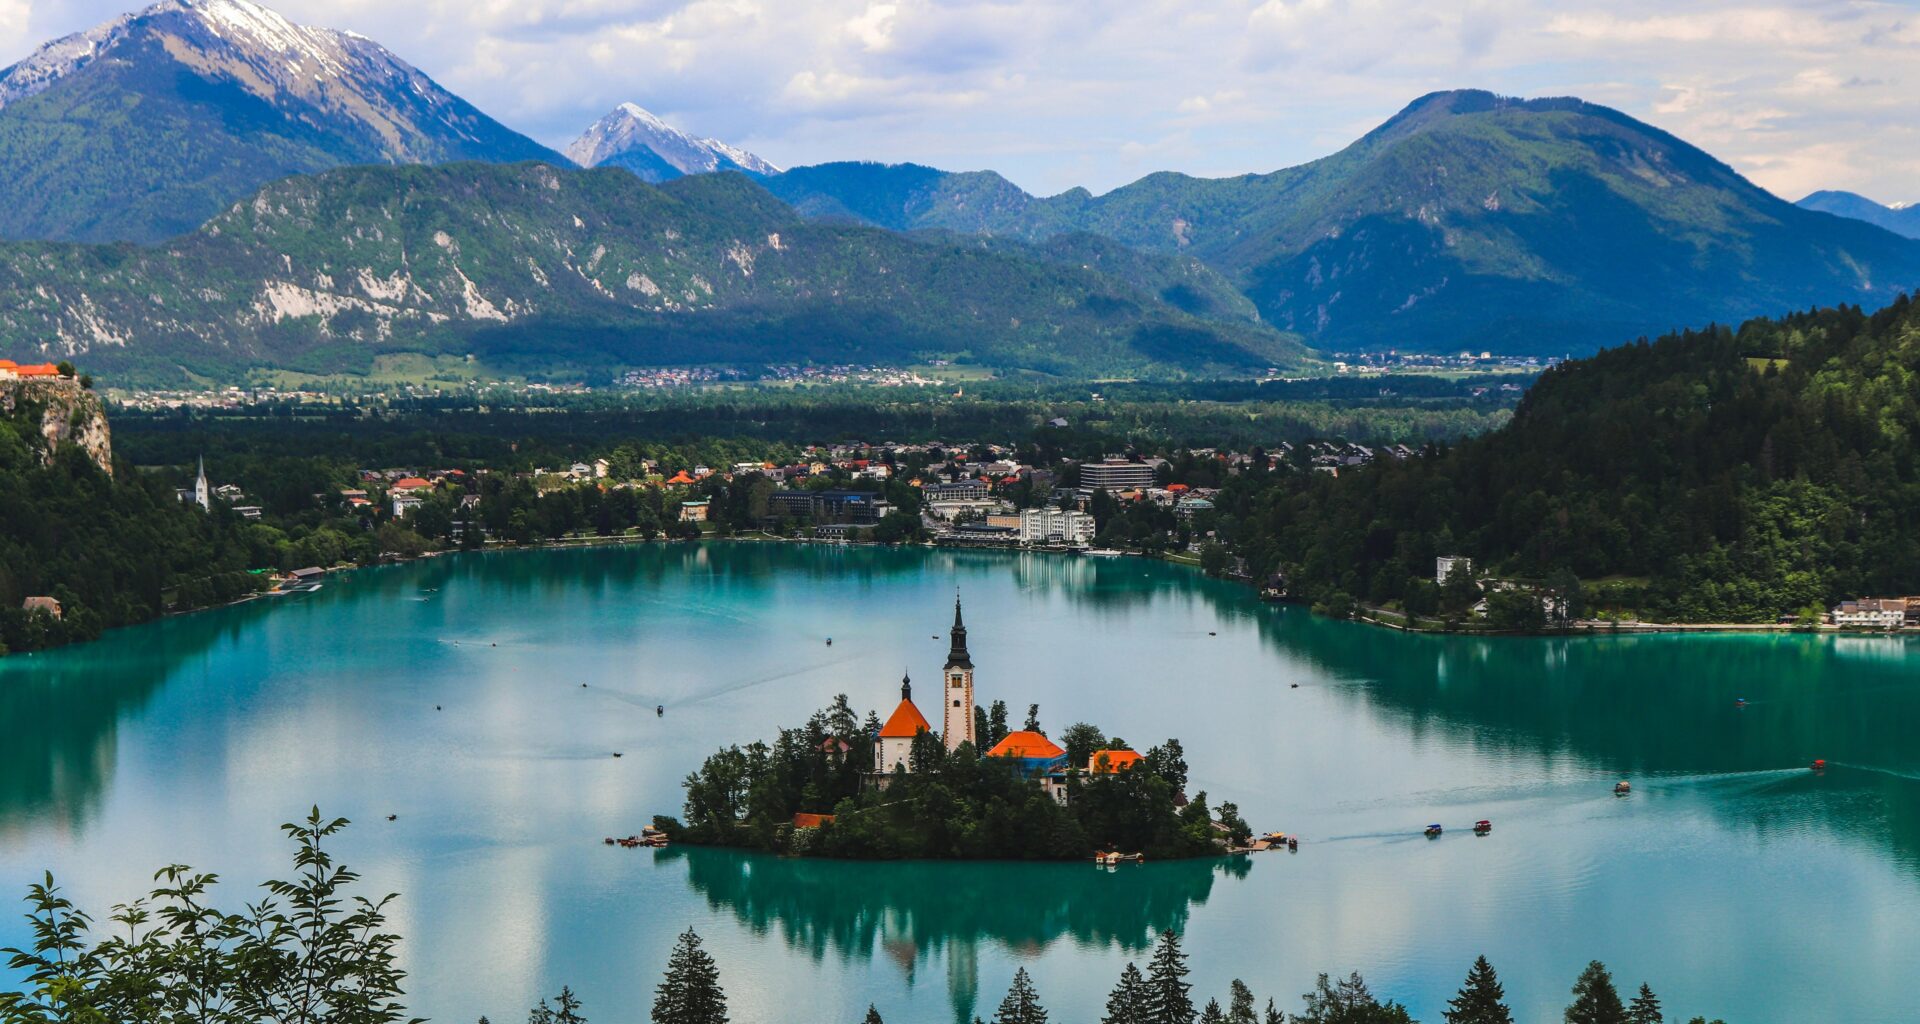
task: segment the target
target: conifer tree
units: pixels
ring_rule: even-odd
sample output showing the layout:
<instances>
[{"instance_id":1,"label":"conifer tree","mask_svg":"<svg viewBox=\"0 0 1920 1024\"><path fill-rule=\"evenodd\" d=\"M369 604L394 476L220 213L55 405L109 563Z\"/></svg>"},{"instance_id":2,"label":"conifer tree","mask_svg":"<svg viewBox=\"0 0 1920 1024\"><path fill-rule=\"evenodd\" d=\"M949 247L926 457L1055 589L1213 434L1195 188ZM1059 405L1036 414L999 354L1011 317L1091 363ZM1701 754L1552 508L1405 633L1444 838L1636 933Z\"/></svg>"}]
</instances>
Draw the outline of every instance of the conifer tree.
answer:
<instances>
[{"instance_id":1,"label":"conifer tree","mask_svg":"<svg viewBox=\"0 0 1920 1024\"><path fill-rule=\"evenodd\" d=\"M1647 984L1643 983L1640 987L1639 992L1628 1006L1628 1019L1631 1024L1664 1024L1664 1018L1659 1000Z\"/></svg>"},{"instance_id":2,"label":"conifer tree","mask_svg":"<svg viewBox=\"0 0 1920 1024\"><path fill-rule=\"evenodd\" d=\"M1278 1010L1274 1000L1270 997L1264 1012L1262 1024L1285 1024L1285 1015Z\"/></svg>"},{"instance_id":3,"label":"conifer tree","mask_svg":"<svg viewBox=\"0 0 1920 1024\"><path fill-rule=\"evenodd\" d=\"M1572 990L1576 1000L1565 1010L1564 1019L1567 1024L1628 1024L1629 1019L1609 973L1602 962L1591 961L1576 982Z\"/></svg>"},{"instance_id":4,"label":"conifer tree","mask_svg":"<svg viewBox=\"0 0 1920 1024\"><path fill-rule=\"evenodd\" d=\"M1227 1024L1259 1024L1253 994L1248 986L1239 979L1234 979L1230 985L1230 998L1226 1016Z\"/></svg>"},{"instance_id":5,"label":"conifer tree","mask_svg":"<svg viewBox=\"0 0 1920 1024\"><path fill-rule=\"evenodd\" d=\"M1200 1024L1225 1024L1225 1016L1217 1000L1210 998L1199 1017Z\"/></svg>"},{"instance_id":6,"label":"conifer tree","mask_svg":"<svg viewBox=\"0 0 1920 1024\"><path fill-rule=\"evenodd\" d=\"M1119 982L1110 994L1101 1024L1151 1024L1149 994L1145 980L1135 964L1129 962L1124 969Z\"/></svg>"},{"instance_id":7,"label":"conifer tree","mask_svg":"<svg viewBox=\"0 0 1920 1024\"><path fill-rule=\"evenodd\" d=\"M1190 995L1191 986L1183 980L1189 973L1179 937L1171 929L1162 933L1160 941L1150 962L1148 973L1148 1024L1193 1024L1195 1011Z\"/></svg>"},{"instance_id":8,"label":"conifer tree","mask_svg":"<svg viewBox=\"0 0 1920 1024\"><path fill-rule=\"evenodd\" d=\"M874 1004L870 1003L869 1007L861 1024L884 1024L882 1018Z\"/></svg>"},{"instance_id":9,"label":"conifer tree","mask_svg":"<svg viewBox=\"0 0 1920 1024\"><path fill-rule=\"evenodd\" d=\"M1012 985L993 1018L992 1024L1046 1024L1047 1014L1038 1001L1037 993L1026 970L1020 967L1016 972Z\"/></svg>"},{"instance_id":10,"label":"conifer tree","mask_svg":"<svg viewBox=\"0 0 1920 1024\"><path fill-rule=\"evenodd\" d=\"M1509 1007L1503 1002L1504 992L1494 968L1482 954L1472 965L1457 996L1450 1000L1444 1015L1445 1024L1514 1024Z\"/></svg>"},{"instance_id":11,"label":"conifer tree","mask_svg":"<svg viewBox=\"0 0 1920 1024\"><path fill-rule=\"evenodd\" d=\"M720 985L717 968L711 956L703 950L700 938L690 927L677 941L662 982L657 988L651 1018L652 1024L726 1024L728 1019L725 997Z\"/></svg>"}]
</instances>

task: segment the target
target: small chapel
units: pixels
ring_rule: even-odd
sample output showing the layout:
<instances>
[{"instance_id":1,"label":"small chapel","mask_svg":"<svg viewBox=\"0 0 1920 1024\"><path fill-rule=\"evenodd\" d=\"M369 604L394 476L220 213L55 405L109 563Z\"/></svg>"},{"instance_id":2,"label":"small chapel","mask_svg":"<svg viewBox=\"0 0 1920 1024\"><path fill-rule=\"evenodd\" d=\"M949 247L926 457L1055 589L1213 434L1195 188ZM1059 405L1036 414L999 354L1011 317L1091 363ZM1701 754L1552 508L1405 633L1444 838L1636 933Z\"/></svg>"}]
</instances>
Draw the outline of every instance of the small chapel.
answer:
<instances>
[{"instance_id":1,"label":"small chapel","mask_svg":"<svg viewBox=\"0 0 1920 1024\"><path fill-rule=\"evenodd\" d=\"M950 754L964 742L979 750L975 713L975 676L960 599L956 597L949 650L940 681L942 725L939 735ZM895 770L912 772L911 751L915 737L922 732L933 733L930 722L913 701L910 676L902 675L900 702L883 724L874 744L874 776L881 787ZM1038 779L1049 793L1064 803L1065 752L1041 732L1023 730L1010 733L981 756L1004 758L1021 774Z\"/></svg>"}]
</instances>

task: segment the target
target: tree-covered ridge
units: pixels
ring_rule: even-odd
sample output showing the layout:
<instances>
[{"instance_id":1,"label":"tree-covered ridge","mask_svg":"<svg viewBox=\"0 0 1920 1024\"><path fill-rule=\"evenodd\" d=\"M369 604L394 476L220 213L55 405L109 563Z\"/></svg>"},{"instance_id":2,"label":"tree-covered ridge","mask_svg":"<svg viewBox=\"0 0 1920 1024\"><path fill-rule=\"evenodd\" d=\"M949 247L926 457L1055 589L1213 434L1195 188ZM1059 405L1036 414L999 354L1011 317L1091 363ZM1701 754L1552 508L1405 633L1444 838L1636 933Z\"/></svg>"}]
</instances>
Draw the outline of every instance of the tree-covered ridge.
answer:
<instances>
[{"instance_id":1,"label":"tree-covered ridge","mask_svg":"<svg viewBox=\"0 0 1920 1024\"><path fill-rule=\"evenodd\" d=\"M807 223L742 174L698 175L653 187L618 169L580 171L530 163L351 168L279 181L190 234L155 249L42 244L0 246L0 282L16 299L0 311L0 343L85 351L104 369L179 376L179 367L226 378L253 363L324 372L363 369L382 351L474 353L494 364L600 376L622 366L705 363L896 362L933 358L1062 374L1171 373L1298 364L1302 352L1290 338L1255 323L1193 270L1174 261L1112 258L1113 274L1079 249L1049 252L933 237L916 239L872 228ZM1227 320L1196 317L1217 307L1228 308Z\"/></svg>"},{"instance_id":2,"label":"tree-covered ridge","mask_svg":"<svg viewBox=\"0 0 1920 1024\"><path fill-rule=\"evenodd\" d=\"M723 748L686 778L684 820L655 818L675 841L819 856L864 859L1079 859L1101 849L1140 852L1155 860L1222 853L1204 792L1185 800L1187 765L1177 739L1148 750L1136 768L1093 776L1078 772L1097 749L1126 749L1125 743L1081 722L1061 734L1069 768L1065 806L1005 758L984 757L968 742L949 752L937 737L923 730L912 742L911 771L895 770L881 787L872 776L880 718L871 711L862 722L843 694L799 728L783 729L776 741ZM992 710L974 709L982 743L996 742L1008 733L1005 706L997 703ZM1244 843L1247 829L1230 802L1220 807L1221 822ZM795 827L795 814L831 815L818 827ZM1038 732L1037 709L1029 709L1028 728Z\"/></svg>"},{"instance_id":3,"label":"tree-covered ridge","mask_svg":"<svg viewBox=\"0 0 1920 1024\"><path fill-rule=\"evenodd\" d=\"M1761 621L1854 596L1920 591L1920 309L1904 298L1874 315L1849 306L1642 341L1543 373L1504 428L1427 458L1378 464L1358 473L1247 479L1222 503L1236 510L1236 544L1257 571L1280 570L1297 596L1336 606L1396 602L1424 615L1448 599L1431 583L1436 555L1471 555L1476 574L1529 578L1584 592L1585 602L1685 621Z\"/></svg>"},{"instance_id":4,"label":"tree-covered ridge","mask_svg":"<svg viewBox=\"0 0 1920 1024\"><path fill-rule=\"evenodd\" d=\"M1085 230L1143 250L1196 256L1244 290L1269 324L1300 332L1322 348L1481 349L1556 355L1712 320L1731 322L1792 308L1844 301L1877 306L1920 282L1920 245L1867 224L1818 215L1771 196L1702 150L1619 112L1575 99L1516 100L1475 90L1429 94L1342 151L1306 164L1269 173L1210 179L1163 171L1096 197L1080 188L1045 199L1023 194L996 175L946 175L913 166L835 165L789 171L770 186L809 216L824 211L897 227L933 227L1028 239Z\"/></svg>"}]
</instances>

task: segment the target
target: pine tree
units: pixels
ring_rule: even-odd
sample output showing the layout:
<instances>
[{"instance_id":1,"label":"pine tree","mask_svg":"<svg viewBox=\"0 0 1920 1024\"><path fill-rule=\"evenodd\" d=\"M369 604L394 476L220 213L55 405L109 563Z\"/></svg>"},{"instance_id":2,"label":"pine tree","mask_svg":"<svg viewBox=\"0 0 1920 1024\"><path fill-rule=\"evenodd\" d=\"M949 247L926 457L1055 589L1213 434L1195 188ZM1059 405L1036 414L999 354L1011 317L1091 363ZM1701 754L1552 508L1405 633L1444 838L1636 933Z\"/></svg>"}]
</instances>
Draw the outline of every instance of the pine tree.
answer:
<instances>
[{"instance_id":1,"label":"pine tree","mask_svg":"<svg viewBox=\"0 0 1920 1024\"><path fill-rule=\"evenodd\" d=\"M1150 962L1148 974L1148 1024L1193 1024L1195 1012L1189 993L1191 986L1183 980L1189 972L1179 938L1171 929L1162 933L1160 941Z\"/></svg>"},{"instance_id":2,"label":"pine tree","mask_svg":"<svg viewBox=\"0 0 1920 1024\"><path fill-rule=\"evenodd\" d=\"M869 1007L861 1024L884 1024L882 1018L874 1004L870 1003Z\"/></svg>"},{"instance_id":3,"label":"pine tree","mask_svg":"<svg viewBox=\"0 0 1920 1024\"><path fill-rule=\"evenodd\" d=\"M1284 1014L1278 1010L1274 1000L1270 998L1264 1012L1262 1024L1285 1024Z\"/></svg>"},{"instance_id":4,"label":"pine tree","mask_svg":"<svg viewBox=\"0 0 1920 1024\"><path fill-rule=\"evenodd\" d=\"M1254 1002L1254 996L1249 987L1239 979L1234 979L1230 985L1230 998L1226 1018L1227 1024L1259 1024L1258 1018Z\"/></svg>"},{"instance_id":5,"label":"pine tree","mask_svg":"<svg viewBox=\"0 0 1920 1024\"><path fill-rule=\"evenodd\" d=\"M1629 1024L1627 1014L1609 973L1602 962L1592 960L1571 989L1576 999L1565 1011L1564 1019L1567 1024Z\"/></svg>"},{"instance_id":6,"label":"pine tree","mask_svg":"<svg viewBox=\"0 0 1920 1024\"><path fill-rule=\"evenodd\" d=\"M1023 725L1023 729L1027 731L1040 732L1041 730L1038 714L1039 705L1036 703L1029 706L1027 717Z\"/></svg>"},{"instance_id":7,"label":"pine tree","mask_svg":"<svg viewBox=\"0 0 1920 1024\"><path fill-rule=\"evenodd\" d=\"M678 938L662 982L658 987L651 1015L652 1024L724 1024L728 1021L725 997L720 985L717 968L710 955L701 948L701 941L695 932L690 928Z\"/></svg>"},{"instance_id":8,"label":"pine tree","mask_svg":"<svg viewBox=\"0 0 1920 1024\"><path fill-rule=\"evenodd\" d=\"M1038 1001L1037 993L1026 970L1021 968L1016 971L1013 983L994 1016L992 1024L1046 1024L1047 1014Z\"/></svg>"},{"instance_id":9,"label":"pine tree","mask_svg":"<svg viewBox=\"0 0 1920 1024\"><path fill-rule=\"evenodd\" d=\"M1447 1024L1514 1024L1509 1007L1502 1002L1504 992L1493 967L1483 955L1477 958L1467 975L1464 983L1457 996L1449 1001L1443 1017Z\"/></svg>"},{"instance_id":10,"label":"pine tree","mask_svg":"<svg viewBox=\"0 0 1920 1024\"><path fill-rule=\"evenodd\" d=\"M1216 998L1209 1000L1199 1017L1200 1024L1225 1024L1225 1016Z\"/></svg>"},{"instance_id":11,"label":"pine tree","mask_svg":"<svg viewBox=\"0 0 1920 1024\"><path fill-rule=\"evenodd\" d=\"M1110 995L1101 1024L1150 1024L1149 992L1145 980L1135 964L1129 962L1123 971L1119 982Z\"/></svg>"},{"instance_id":12,"label":"pine tree","mask_svg":"<svg viewBox=\"0 0 1920 1024\"><path fill-rule=\"evenodd\" d=\"M1664 1018L1659 1000L1647 984L1643 983L1640 987L1638 995L1632 1000L1628 1008L1628 1019L1631 1024L1664 1024Z\"/></svg>"}]
</instances>

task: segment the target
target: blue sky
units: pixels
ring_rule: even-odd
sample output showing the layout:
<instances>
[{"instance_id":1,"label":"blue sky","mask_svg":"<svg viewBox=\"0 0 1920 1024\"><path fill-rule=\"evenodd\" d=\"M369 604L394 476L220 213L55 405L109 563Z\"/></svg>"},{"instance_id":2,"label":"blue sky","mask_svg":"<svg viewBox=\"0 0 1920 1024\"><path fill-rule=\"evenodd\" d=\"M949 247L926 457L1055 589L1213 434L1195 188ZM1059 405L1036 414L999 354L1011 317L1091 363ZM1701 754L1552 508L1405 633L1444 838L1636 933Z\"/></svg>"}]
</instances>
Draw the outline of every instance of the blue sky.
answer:
<instances>
[{"instance_id":1,"label":"blue sky","mask_svg":"<svg viewBox=\"0 0 1920 1024\"><path fill-rule=\"evenodd\" d=\"M1424 92L1470 86L1516 95L1573 95L1614 106L1699 144L1788 199L1820 187L1851 188L1883 201L1920 200L1920 2L1659 3L1648 0L749 0L279 0L271 5L296 21L355 30L371 36L506 123L558 148L617 102L635 101L685 129L743 145L785 166L839 159L912 160L952 169L992 168L1043 195L1081 184L1101 192L1158 169L1217 176L1274 169L1331 153ZM0 0L0 60L13 61L43 41L138 6L125 0Z\"/></svg>"}]
</instances>

